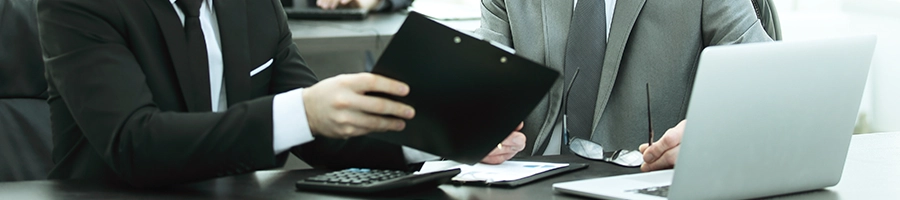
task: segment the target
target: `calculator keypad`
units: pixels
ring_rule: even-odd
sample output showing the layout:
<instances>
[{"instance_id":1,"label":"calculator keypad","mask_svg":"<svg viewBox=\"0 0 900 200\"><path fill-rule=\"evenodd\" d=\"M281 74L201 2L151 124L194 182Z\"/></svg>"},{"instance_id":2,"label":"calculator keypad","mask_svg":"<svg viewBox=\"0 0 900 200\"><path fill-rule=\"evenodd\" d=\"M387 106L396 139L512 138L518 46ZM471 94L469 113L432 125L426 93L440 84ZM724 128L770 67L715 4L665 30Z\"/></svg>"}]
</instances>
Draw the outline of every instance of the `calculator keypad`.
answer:
<instances>
[{"instance_id":1,"label":"calculator keypad","mask_svg":"<svg viewBox=\"0 0 900 200\"><path fill-rule=\"evenodd\" d=\"M308 182L314 182L334 184L357 185L362 185L369 184L381 181L385 181L409 175L409 173L407 172L395 170L384 170L361 168L350 168L344 170L327 173L305 179Z\"/></svg>"}]
</instances>

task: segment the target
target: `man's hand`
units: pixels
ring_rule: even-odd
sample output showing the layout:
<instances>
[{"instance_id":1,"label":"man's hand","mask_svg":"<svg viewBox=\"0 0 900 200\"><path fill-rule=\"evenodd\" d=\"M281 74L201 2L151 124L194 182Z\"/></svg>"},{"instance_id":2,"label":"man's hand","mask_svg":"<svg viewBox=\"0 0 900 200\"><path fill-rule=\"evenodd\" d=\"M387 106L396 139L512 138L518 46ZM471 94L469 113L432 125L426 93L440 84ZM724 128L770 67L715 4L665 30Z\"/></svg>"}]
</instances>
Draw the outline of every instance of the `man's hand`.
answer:
<instances>
[{"instance_id":1,"label":"man's hand","mask_svg":"<svg viewBox=\"0 0 900 200\"><path fill-rule=\"evenodd\" d=\"M518 127L505 139L484 158L481 162L488 164L500 164L516 155L519 152L523 150L526 144L526 136L521 132L520 132L524 124L520 123Z\"/></svg>"},{"instance_id":2,"label":"man's hand","mask_svg":"<svg viewBox=\"0 0 900 200\"><path fill-rule=\"evenodd\" d=\"M368 73L356 73L358 74L341 75L326 79L310 87L303 90L303 98L310 129L315 134L333 138L347 138L361 135L375 131L399 131L405 129L405 119L412 119L415 114L414 109L410 106L384 98L364 95L368 92L378 92L398 96L406 96L411 89L404 83L381 76ZM386 116L394 116L400 119Z\"/></svg>"},{"instance_id":3,"label":"man's hand","mask_svg":"<svg viewBox=\"0 0 900 200\"><path fill-rule=\"evenodd\" d=\"M680 148L680 144L685 127L686 121L685 119L674 127L667 130L665 134L661 137L659 141L655 142L651 145L645 143L640 145L639 149L643 154L644 163L641 167L641 170L646 172L663 169L668 169L674 167L677 159Z\"/></svg>"},{"instance_id":4,"label":"man's hand","mask_svg":"<svg viewBox=\"0 0 900 200\"><path fill-rule=\"evenodd\" d=\"M317 0L317 4L320 8L328 10L342 7L355 8L360 8L364 9L369 10L373 9L381 0Z\"/></svg>"}]
</instances>

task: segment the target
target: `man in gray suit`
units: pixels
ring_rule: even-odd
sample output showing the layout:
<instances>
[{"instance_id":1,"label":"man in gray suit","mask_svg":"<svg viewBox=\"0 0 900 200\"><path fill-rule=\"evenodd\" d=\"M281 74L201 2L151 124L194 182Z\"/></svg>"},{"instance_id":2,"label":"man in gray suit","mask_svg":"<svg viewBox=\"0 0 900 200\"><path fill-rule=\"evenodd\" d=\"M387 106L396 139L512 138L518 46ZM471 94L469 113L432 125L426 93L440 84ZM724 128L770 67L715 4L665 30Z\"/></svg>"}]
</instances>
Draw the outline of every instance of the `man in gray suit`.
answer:
<instances>
[{"instance_id":1,"label":"man in gray suit","mask_svg":"<svg viewBox=\"0 0 900 200\"><path fill-rule=\"evenodd\" d=\"M476 33L487 39L507 45L515 49L518 54L564 73L536 109L525 119L523 133L534 140L522 152L531 155L570 154L560 135L562 115L567 115L569 137L589 139L600 144L606 149L633 149L641 145L645 163L640 169L647 171L674 167L685 122L686 111L700 51L708 46L753 42L772 41L757 20L750 0L678 0L674 1L634 0L482 0L482 26ZM645 83L651 86L652 126L654 130L669 130L648 148L645 143L648 139ZM573 80L570 97L563 99L567 84ZM567 102L567 109L561 109L562 102ZM577 78L572 77L576 70L580 71Z\"/></svg>"}]
</instances>

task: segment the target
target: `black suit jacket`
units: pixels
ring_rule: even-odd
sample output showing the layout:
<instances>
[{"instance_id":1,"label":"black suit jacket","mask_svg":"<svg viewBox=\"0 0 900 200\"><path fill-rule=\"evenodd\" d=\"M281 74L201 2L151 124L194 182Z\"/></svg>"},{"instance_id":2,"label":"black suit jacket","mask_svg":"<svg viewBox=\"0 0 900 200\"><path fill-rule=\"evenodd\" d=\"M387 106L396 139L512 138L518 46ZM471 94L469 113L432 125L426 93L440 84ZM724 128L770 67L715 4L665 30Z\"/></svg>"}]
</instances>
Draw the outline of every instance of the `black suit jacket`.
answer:
<instances>
[{"instance_id":1,"label":"black suit jacket","mask_svg":"<svg viewBox=\"0 0 900 200\"><path fill-rule=\"evenodd\" d=\"M34 10L36 1L27 0L0 1L0 98L24 98L47 99L47 85L43 76L44 68L37 31L36 15Z\"/></svg>"},{"instance_id":2,"label":"black suit jacket","mask_svg":"<svg viewBox=\"0 0 900 200\"><path fill-rule=\"evenodd\" d=\"M316 83L316 76L305 65L292 38L283 9L277 0L214 0L213 4L217 14L224 65L224 79L227 91L228 111L220 113L202 112L210 107L208 72L192 71L189 65L183 26L169 0L41 0L38 5L39 25L47 71L54 147L53 156L56 165L49 175L51 179L83 178L123 180L136 186L156 186L204 179L275 167L283 163L286 154L274 155L272 144L272 95ZM347 141L319 138L292 150L309 164L336 167L358 166L398 168L405 164L400 147L360 138ZM252 77L248 73L270 59L275 59L271 66Z\"/></svg>"}]
</instances>

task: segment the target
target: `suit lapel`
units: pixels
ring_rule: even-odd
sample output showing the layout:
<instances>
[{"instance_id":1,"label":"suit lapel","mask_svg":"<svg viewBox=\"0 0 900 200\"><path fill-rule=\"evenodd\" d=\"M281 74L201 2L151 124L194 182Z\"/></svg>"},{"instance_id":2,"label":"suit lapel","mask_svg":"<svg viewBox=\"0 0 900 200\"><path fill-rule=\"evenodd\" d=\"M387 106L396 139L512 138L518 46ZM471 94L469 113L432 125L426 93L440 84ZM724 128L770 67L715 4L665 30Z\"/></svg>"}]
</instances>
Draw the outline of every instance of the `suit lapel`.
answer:
<instances>
[{"instance_id":1,"label":"suit lapel","mask_svg":"<svg viewBox=\"0 0 900 200\"><path fill-rule=\"evenodd\" d=\"M644 5L647 0L618 0L617 2L608 40L606 53L601 74L600 85L594 116L596 116L592 128L592 132L595 131L611 94L622 59L625 48L634 24Z\"/></svg>"},{"instance_id":2,"label":"suit lapel","mask_svg":"<svg viewBox=\"0 0 900 200\"><path fill-rule=\"evenodd\" d=\"M209 83L200 83L197 79L191 77L202 76L208 76L208 74L197 74L190 67L187 49L187 42L185 36L184 28L171 3L166 0L144 0L151 9L157 21L164 38L180 87L188 111L209 110L210 108L209 104L203 102L210 102L208 87Z\"/></svg>"},{"instance_id":3,"label":"suit lapel","mask_svg":"<svg viewBox=\"0 0 900 200\"><path fill-rule=\"evenodd\" d=\"M245 101L249 99L250 81L250 66L249 39L247 27L247 8L245 0L215 0L213 4L218 21L224 68L223 75L227 92L227 98L229 106Z\"/></svg>"},{"instance_id":4,"label":"suit lapel","mask_svg":"<svg viewBox=\"0 0 900 200\"><path fill-rule=\"evenodd\" d=\"M541 0L541 5L544 29L544 35L545 43L544 47L545 55L544 62L551 68L561 72L563 71L564 56L550 56L553 55L565 55L558 53L565 51L567 38L573 12L574 0L565 0L561 1L555 0ZM550 96L549 101L550 108L538 133L540 133L535 139L535 147L541 147L532 149L532 155L538 155L542 154L548 145L543 145L548 141L560 110L559 106L562 100L561 96L564 90L562 84L556 84L549 93ZM556 38L564 38L562 39L554 39Z\"/></svg>"}]
</instances>

